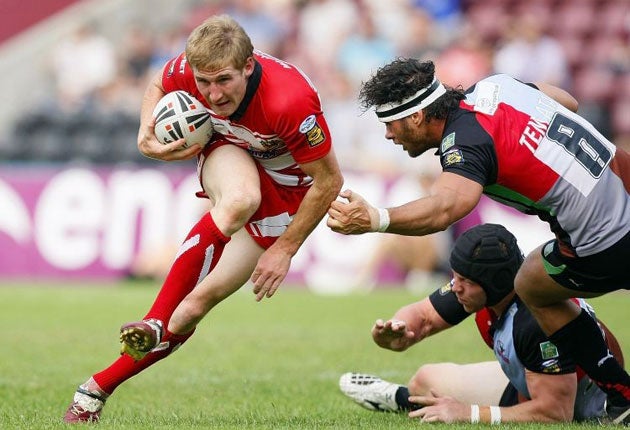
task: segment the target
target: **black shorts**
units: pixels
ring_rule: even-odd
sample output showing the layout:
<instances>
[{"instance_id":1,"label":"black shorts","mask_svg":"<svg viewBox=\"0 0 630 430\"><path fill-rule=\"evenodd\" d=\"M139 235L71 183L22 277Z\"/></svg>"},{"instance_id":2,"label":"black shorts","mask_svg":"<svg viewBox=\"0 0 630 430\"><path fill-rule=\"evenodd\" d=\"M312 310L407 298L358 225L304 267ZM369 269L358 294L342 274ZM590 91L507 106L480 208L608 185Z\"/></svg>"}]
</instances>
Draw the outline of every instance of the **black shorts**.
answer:
<instances>
[{"instance_id":1,"label":"black shorts","mask_svg":"<svg viewBox=\"0 0 630 430\"><path fill-rule=\"evenodd\" d=\"M546 272L558 283L568 289L584 292L605 293L623 289L630 289L630 232L611 247L599 253L583 257L568 257L560 252L557 240L551 240L542 247L541 253Z\"/></svg>"},{"instance_id":2,"label":"black shorts","mask_svg":"<svg viewBox=\"0 0 630 430\"><path fill-rule=\"evenodd\" d=\"M502 395L498 406L505 407L513 406L518 404L519 402L517 389L513 386L511 382L509 382L505 389Z\"/></svg>"}]
</instances>

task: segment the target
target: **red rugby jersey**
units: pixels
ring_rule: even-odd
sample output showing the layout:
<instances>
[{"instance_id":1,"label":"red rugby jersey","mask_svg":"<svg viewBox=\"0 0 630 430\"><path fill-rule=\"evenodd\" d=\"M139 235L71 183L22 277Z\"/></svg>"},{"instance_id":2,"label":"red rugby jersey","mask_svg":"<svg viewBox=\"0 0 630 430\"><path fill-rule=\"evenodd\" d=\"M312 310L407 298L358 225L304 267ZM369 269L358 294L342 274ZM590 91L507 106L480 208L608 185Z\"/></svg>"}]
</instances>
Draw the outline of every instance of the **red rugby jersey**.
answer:
<instances>
[{"instance_id":1,"label":"red rugby jersey","mask_svg":"<svg viewBox=\"0 0 630 430\"><path fill-rule=\"evenodd\" d=\"M223 138L246 149L265 169L278 184L289 186L308 186L313 180L299 168L298 163L307 163L321 158L329 152L331 147L331 139L329 129L323 114L318 93L308 78L295 66L256 50L254 56L256 63L255 70L249 80L245 97L234 114L228 118L219 116L213 113L213 124L216 132L221 134L213 136L213 141ZM209 107L197 88L192 70L186 61L185 54L183 53L168 62L163 71L162 82L165 91L185 90Z\"/></svg>"}]
</instances>

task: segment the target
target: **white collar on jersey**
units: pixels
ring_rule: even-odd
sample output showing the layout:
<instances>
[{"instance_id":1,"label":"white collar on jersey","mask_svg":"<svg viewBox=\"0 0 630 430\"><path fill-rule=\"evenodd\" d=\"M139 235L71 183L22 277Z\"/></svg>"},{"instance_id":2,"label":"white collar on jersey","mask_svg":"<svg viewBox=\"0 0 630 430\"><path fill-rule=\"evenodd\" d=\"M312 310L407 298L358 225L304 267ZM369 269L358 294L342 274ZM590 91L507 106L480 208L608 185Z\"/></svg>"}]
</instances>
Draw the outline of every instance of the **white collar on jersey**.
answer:
<instances>
[{"instance_id":1,"label":"white collar on jersey","mask_svg":"<svg viewBox=\"0 0 630 430\"><path fill-rule=\"evenodd\" d=\"M446 93L446 89L440 81L435 78L430 85L421 89L413 95L404 99L399 102L392 102L376 106L376 114L379 120L384 123L400 119L410 115L418 111L427 107L441 96Z\"/></svg>"}]
</instances>

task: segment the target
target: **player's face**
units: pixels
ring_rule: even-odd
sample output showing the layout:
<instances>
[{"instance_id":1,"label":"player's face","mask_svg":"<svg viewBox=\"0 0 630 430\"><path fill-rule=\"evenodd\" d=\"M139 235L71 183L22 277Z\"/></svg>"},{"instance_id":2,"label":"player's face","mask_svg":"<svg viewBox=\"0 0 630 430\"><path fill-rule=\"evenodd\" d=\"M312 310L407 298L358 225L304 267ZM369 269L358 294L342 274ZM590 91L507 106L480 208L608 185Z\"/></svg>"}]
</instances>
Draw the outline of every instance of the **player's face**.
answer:
<instances>
[{"instance_id":1,"label":"player's face","mask_svg":"<svg viewBox=\"0 0 630 430\"><path fill-rule=\"evenodd\" d=\"M456 296L458 301L464 308L467 312L471 313L476 312L484 308L487 300L486 293L479 284L453 271L453 283L451 289Z\"/></svg>"},{"instance_id":2,"label":"player's face","mask_svg":"<svg viewBox=\"0 0 630 430\"><path fill-rule=\"evenodd\" d=\"M401 145L404 150L407 151L409 156L413 158L417 157L425 152L430 148L434 146L427 136L423 121L419 122L411 115L404 118L385 123L386 129L385 138L393 141L394 144Z\"/></svg>"},{"instance_id":3,"label":"player's face","mask_svg":"<svg viewBox=\"0 0 630 430\"><path fill-rule=\"evenodd\" d=\"M218 115L227 117L234 113L244 98L246 91L248 79L253 71L253 59L250 58L243 69L237 69L231 66L227 66L216 70L194 70L194 74L198 90L199 90L209 104L211 109Z\"/></svg>"}]
</instances>

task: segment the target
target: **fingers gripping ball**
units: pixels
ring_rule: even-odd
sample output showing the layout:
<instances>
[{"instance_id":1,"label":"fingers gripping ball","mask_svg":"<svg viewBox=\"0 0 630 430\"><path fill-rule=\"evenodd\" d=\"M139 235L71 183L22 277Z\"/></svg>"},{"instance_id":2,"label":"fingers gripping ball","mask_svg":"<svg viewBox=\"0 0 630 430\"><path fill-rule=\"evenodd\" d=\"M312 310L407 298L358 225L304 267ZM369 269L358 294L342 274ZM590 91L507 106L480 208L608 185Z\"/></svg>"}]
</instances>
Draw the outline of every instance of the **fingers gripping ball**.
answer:
<instances>
[{"instance_id":1,"label":"fingers gripping ball","mask_svg":"<svg viewBox=\"0 0 630 430\"><path fill-rule=\"evenodd\" d=\"M186 140L185 148L199 143L203 147L210 139L213 133L213 128L210 114L206 107L194 97L185 91L175 91L167 94L158 102L152 114L156 119L155 130L155 134L158 140L163 144L167 144L183 138Z\"/></svg>"}]
</instances>

